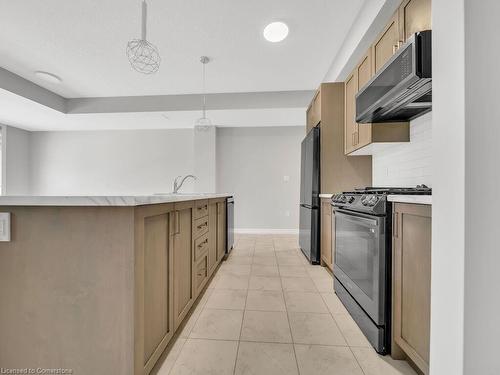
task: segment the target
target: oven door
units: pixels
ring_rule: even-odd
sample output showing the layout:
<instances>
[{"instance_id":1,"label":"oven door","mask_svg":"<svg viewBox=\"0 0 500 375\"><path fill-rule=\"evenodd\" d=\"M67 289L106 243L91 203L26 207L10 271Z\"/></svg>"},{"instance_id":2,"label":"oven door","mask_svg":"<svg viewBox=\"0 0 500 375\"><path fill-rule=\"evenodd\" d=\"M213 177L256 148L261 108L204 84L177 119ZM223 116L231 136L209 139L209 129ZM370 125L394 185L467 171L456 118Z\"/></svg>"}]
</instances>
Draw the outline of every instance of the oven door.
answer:
<instances>
[{"instance_id":1,"label":"oven door","mask_svg":"<svg viewBox=\"0 0 500 375\"><path fill-rule=\"evenodd\" d=\"M385 324L385 304L386 292L385 287L386 273L391 270L386 263L385 217L379 217L337 209L335 209L335 248L334 275L357 302L376 324L381 325Z\"/></svg>"}]
</instances>

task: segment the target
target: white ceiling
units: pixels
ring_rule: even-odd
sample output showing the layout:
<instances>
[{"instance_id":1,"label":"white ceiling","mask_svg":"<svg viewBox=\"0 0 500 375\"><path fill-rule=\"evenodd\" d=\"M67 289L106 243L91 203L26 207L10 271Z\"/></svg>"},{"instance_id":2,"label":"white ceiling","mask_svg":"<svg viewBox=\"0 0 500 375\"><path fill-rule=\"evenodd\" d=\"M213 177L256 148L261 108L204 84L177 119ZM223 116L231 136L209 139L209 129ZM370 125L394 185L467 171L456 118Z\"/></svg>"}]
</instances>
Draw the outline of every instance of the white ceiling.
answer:
<instances>
[{"instance_id":1,"label":"white ceiling","mask_svg":"<svg viewBox=\"0 0 500 375\"><path fill-rule=\"evenodd\" d=\"M198 56L207 55L214 60L207 66L207 91L212 92L240 92L314 89L322 80L362 5L363 0L149 0L149 16L148 39L159 48L162 59L160 71L154 75L148 76L137 73L130 68L124 52L128 39L140 37L140 0L30 0L14 1L0 0L0 66L65 97L81 97L163 95L201 92L201 67ZM263 27L272 20L283 20L290 26L290 35L283 43L267 43L262 36ZM35 70L45 70L60 76L65 81L60 85L47 84L33 75Z\"/></svg>"},{"instance_id":2,"label":"white ceiling","mask_svg":"<svg viewBox=\"0 0 500 375\"><path fill-rule=\"evenodd\" d=\"M22 97L5 90L0 89L0 124L5 124L31 131L94 130L143 129L192 128L196 119L201 116L200 111L187 111L124 113L65 114ZM213 110L206 112L215 125L221 127L289 126L305 126L305 108L272 108L270 109Z\"/></svg>"}]
</instances>

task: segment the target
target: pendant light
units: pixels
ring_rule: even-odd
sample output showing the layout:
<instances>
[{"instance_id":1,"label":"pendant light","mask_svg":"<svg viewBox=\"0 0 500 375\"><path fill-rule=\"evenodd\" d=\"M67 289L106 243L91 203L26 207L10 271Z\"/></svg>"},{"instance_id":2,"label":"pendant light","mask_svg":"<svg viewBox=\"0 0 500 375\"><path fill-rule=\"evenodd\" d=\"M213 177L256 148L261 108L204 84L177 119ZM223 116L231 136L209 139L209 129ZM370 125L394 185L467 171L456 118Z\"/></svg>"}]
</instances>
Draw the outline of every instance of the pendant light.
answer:
<instances>
[{"instance_id":1,"label":"pendant light","mask_svg":"<svg viewBox=\"0 0 500 375\"><path fill-rule=\"evenodd\" d=\"M143 0L142 5L142 27L141 38L132 40L127 43L127 49L126 51L128 59L133 69L144 74L150 74L158 72L161 60L158 50L155 46L147 41L147 5L146 0Z\"/></svg>"},{"instance_id":2,"label":"pendant light","mask_svg":"<svg viewBox=\"0 0 500 375\"><path fill-rule=\"evenodd\" d=\"M195 124L196 125L194 126L202 129L206 129L211 126L212 126L212 123L210 119L206 117L206 87L205 68L206 64L208 64L210 60L207 56L201 56L200 59L201 64L202 62L203 72L203 98L202 117L196 120Z\"/></svg>"}]
</instances>

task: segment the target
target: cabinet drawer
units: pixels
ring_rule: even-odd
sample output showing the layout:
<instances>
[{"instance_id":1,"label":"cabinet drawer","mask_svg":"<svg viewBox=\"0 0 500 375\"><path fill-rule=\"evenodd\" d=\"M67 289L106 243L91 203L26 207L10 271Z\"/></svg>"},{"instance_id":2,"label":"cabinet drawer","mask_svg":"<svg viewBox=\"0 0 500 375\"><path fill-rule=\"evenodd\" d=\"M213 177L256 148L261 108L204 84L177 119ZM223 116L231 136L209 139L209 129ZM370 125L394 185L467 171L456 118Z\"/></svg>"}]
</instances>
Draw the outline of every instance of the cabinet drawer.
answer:
<instances>
[{"instance_id":1,"label":"cabinet drawer","mask_svg":"<svg viewBox=\"0 0 500 375\"><path fill-rule=\"evenodd\" d=\"M209 217L205 216L194 221L193 236L195 239L201 236L209 231Z\"/></svg>"},{"instance_id":2,"label":"cabinet drawer","mask_svg":"<svg viewBox=\"0 0 500 375\"><path fill-rule=\"evenodd\" d=\"M196 273L195 277L196 281L196 290L199 291L202 289L208 278L208 255L206 255L197 263L196 268Z\"/></svg>"},{"instance_id":3,"label":"cabinet drawer","mask_svg":"<svg viewBox=\"0 0 500 375\"><path fill-rule=\"evenodd\" d=\"M194 241L195 251L194 249L195 257L195 261L198 261L202 256L206 255L208 251L209 245L208 233L206 233Z\"/></svg>"},{"instance_id":4,"label":"cabinet drawer","mask_svg":"<svg viewBox=\"0 0 500 375\"><path fill-rule=\"evenodd\" d=\"M197 219L208 215L208 200L197 200L196 202L195 200L194 218Z\"/></svg>"}]
</instances>

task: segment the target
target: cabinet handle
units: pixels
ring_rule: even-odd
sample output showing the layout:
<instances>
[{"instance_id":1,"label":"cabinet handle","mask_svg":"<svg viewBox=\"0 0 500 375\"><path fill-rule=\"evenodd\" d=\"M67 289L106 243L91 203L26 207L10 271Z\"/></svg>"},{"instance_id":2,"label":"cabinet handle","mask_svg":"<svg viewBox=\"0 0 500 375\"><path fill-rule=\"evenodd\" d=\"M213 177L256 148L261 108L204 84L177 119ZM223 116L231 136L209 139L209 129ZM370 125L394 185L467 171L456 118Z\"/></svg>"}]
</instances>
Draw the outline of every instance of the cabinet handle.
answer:
<instances>
[{"instance_id":1,"label":"cabinet handle","mask_svg":"<svg viewBox=\"0 0 500 375\"><path fill-rule=\"evenodd\" d=\"M205 239L204 241L199 244L198 243L198 248L204 247L203 246L204 244L208 243L208 239Z\"/></svg>"},{"instance_id":2,"label":"cabinet handle","mask_svg":"<svg viewBox=\"0 0 500 375\"><path fill-rule=\"evenodd\" d=\"M393 236L394 238L398 238L399 236L398 229L399 231L398 224L398 213L396 212L394 213L393 214Z\"/></svg>"},{"instance_id":3,"label":"cabinet handle","mask_svg":"<svg viewBox=\"0 0 500 375\"><path fill-rule=\"evenodd\" d=\"M202 228L207 226L209 224L206 222L202 224L198 226L197 225L197 229L202 229Z\"/></svg>"},{"instance_id":4,"label":"cabinet handle","mask_svg":"<svg viewBox=\"0 0 500 375\"><path fill-rule=\"evenodd\" d=\"M393 45L393 54L395 54L399 47L399 40L398 43Z\"/></svg>"},{"instance_id":5,"label":"cabinet handle","mask_svg":"<svg viewBox=\"0 0 500 375\"><path fill-rule=\"evenodd\" d=\"M175 228L175 233L178 234L180 233L180 213L179 211L175 211Z\"/></svg>"}]
</instances>

